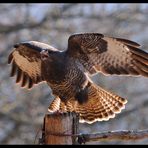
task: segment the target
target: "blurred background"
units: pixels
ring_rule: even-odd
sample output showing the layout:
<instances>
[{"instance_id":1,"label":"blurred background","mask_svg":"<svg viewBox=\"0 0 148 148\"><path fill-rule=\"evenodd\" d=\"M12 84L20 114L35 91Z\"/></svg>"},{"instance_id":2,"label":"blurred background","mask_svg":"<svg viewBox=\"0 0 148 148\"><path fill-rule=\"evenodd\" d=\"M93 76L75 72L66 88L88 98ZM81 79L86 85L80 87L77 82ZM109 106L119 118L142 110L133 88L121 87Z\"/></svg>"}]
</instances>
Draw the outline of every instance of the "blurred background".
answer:
<instances>
[{"instance_id":1,"label":"blurred background","mask_svg":"<svg viewBox=\"0 0 148 148\"><path fill-rule=\"evenodd\" d=\"M70 35L74 33L87 32L95 32L102 33L109 36L120 37L130 39L140 43L143 50L148 51L148 4L95 4L81 4L77 3L73 4L64 3L54 4L33 4L29 3L25 4L11 4L1 4L0 7L0 80L0 144L38 144L38 140L41 136L41 132L44 115L47 113L47 108L53 97L52 96L50 88L44 83L40 84L29 91L20 87L19 85L15 84L15 78L9 78L10 70L10 65L7 64L7 58L12 49L13 45L18 42L31 40L35 40L49 44L59 49L63 50L67 48L67 41ZM148 128L148 79L144 77L110 76L108 77L101 74L97 74L92 79L101 86L123 97L129 99L125 109L112 120L101 122L97 122L93 124L80 124L80 133L92 133L104 131L125 130L142 130ZM91 142L86 144L148 144L148 139L143 140L127 141L118 141L118 140L99 142Z\"/></svg>"}]
</instances>

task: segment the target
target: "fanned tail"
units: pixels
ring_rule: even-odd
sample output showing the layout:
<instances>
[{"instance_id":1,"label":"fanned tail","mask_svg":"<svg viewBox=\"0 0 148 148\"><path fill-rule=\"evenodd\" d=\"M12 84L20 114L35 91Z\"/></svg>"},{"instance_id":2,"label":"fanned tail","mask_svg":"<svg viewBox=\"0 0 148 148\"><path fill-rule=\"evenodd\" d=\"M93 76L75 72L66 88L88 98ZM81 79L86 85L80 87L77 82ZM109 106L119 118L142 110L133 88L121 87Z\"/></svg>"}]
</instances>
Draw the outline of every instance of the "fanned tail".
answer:
<instances>
[{"instance_id":1,"label":"fanned tail","mask_svg":"<svg viewBox=\"0 0 148 148\"><path fill-rule=\"evenodd\" d=\"M127 100L121 97L103 89L102 88L91 83L91 84L88 88L88 99L86 102L82 103L80 103L74 98L69 99L66 103L62 102L59 97L59 99L57 101L55 100L52 102L48 110L51 112L52 110L56 111L59 110L63 112L73 112L79 113L80 117L80 121L81 123L86 122L91 124L92 123L98 121L106 121L110 119L110 118L114 118L116 114L120 113L122 109L124 109L127 102ZM56 107L58 103L58 105L60 106ZM55 108L52 107L55 106ZM60 100L60 104L59 102Z\"/></svg>"}]
</instances>

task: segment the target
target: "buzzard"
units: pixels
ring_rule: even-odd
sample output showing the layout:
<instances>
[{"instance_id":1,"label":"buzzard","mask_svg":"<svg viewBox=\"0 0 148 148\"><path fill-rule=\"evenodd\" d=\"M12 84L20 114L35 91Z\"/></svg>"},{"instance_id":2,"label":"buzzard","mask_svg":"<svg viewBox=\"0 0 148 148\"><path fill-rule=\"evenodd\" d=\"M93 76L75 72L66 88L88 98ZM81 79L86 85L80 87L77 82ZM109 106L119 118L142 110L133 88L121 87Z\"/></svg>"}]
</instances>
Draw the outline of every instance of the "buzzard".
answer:
<instances>
[{"instance_id":1,"label":"buzzard","mask_svg":"<svg viewBox=\"0 0 148 148\"><path fill-rule=\"evenodd\" d=\"M79 114L80 118L80 122L92 123L96 121L106 121L110 119L110 118L114 118L116 114L121 112L125 107L127 100L113 93L108 91L93 83L90 76L98 72L100 72L106 75L124 75L143 76L148 77L148 53L140 49L138 43L125 39L106 36L102 34L96 33L81 33L77 34L74 34L69 37L67 49L63 51L61 51L49 45L40 42L34 41L22 42L14 45L14 49L10 54L8 58L8 63L12 65L11 76L16 76L16 83L20 83L21 87L32 88L35 84L39 84L41 82L45 82L52 88L52 92L55 97L49 106L48 111L52 113L55 112L75 112Z\"/></svg>"}]
</instances>

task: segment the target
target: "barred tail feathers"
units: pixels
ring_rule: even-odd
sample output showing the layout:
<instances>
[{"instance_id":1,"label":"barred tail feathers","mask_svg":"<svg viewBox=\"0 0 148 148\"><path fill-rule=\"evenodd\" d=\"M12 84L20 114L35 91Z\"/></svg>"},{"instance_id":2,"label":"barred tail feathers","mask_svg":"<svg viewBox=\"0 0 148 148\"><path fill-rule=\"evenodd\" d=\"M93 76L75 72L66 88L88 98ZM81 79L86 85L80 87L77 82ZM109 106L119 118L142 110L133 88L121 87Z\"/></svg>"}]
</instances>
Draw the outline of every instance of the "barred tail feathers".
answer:
<instances>
[{"instance_id":1,"label":"barred tail feathers","mask_svg":"<svg viewBox=\"0 0 148 148\"><path fill-rule=\"evenodd\" d=\"M57 109L61 110L63 112L70 112L75 111L73 112L79 113L80 117L80 121L81 123L86 122L91 124L92 123L98 121L106 121L110 119L110 118L114 118L116 114L120 113L122 109L124 109L127 102L127 100L116 95L108 91L107 91L96 85L91 83L91 84L88 89L88 101L81 104L74 98L71 98L65 103L61 101L60 102L59 106ZM57 103L53 101L56 104L58 104L58 100ZM49 108L51 108L52 105L51 104ZM58 105L55 105L55 109L56 107Z\"/></svg>"}]
</instances>

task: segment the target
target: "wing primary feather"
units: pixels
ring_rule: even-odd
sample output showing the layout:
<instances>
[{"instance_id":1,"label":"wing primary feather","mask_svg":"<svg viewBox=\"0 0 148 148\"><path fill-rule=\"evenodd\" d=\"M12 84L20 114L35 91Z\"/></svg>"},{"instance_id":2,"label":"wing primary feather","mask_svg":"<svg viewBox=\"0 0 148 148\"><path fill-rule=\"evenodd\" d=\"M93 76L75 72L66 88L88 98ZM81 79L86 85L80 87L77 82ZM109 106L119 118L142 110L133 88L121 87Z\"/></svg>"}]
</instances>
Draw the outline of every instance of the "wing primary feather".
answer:
<instances>
[{"instance_id":1,"label":"wing primary feather","mask_svg":"<svg viewBox=\"0 0 148 148\"><path fill-rule=\"evenodd\" d=\"M12 62L11 74L10 72L10 77L12 77L16 74L17 68L16 63L15 65L15 61Z\"/></svg>"},{"instance_id":2,"label":"wing primary feather","mask_svg":"<svg viewBox=\"0 0 148 148\"><path fill-rule=\"evenodd\" d=\"M119 38L115 38L116 40L124 43L127 45L130 45L136 47L140 47L140 44L137 43L133 41L125 39Z\"/></svg>"},{"instance_id":3,"label":"wing primary feather","mask_svg":"<svg viewBox=\"0 0 148 148\"><path fill-rule=\"evenodd\" d=\"M134 64L139 68L143 70L148 73L148 66L144 64L139 61L135 60Z\"/></svg>"},{"instance_id":4,"label":"wing primary feather","mask_svg":"<svg viewBox=\"0 0 148 148\"><path fill-rule=\"evenodd\" d=\"M143 70L140 68L136 66L134 68L139 74L144 76L147 77L148 77L148 73Z\"/></svg>"},{"instance_id":5,"label":"wing primary feather","mask_svg":"<svg viewBox=\"0 0 148 148\"><path fill-rule=\"evenodd\" d=\"M24 87L27 83L28 78L26 74L23 72L22 75L22 80L21 87Z\"/></svg>"},{"instance_id":6,"label":"wing primary feather","mask_svg":"<svg viewBox=\"0 0 148 148\"><path fill-rule=\"evenodd\" d=\"M144 51L134 47L127 45L130 51L135 54L144 58L147 60L148 60L148 53Z\"/></svg>"},{"instance_id":7,"label":"wing primary feather","mask_svg":"<svg viewBox=\"0 0 148 148\"><path fill-rule=\"evenodd\" d=\"M31 78L29 77L28 89L32 88L33 84L33 82Z\"/></svg>"},{"instance_id":8,"label":"wing primary feather","mask_svg":"<svg viewBox=\"0 0 148 148\"><path fill-rule=\"evenodd\" d=\"M8 64L10 64L12 62L13 58L13 54L12 53L14 52L11 52L8 57Z\"/></svg>"},{"instance_id":9,"label":"wing primary feather","mask_svg":"<svg viewBox=\"0 0 148 148\"><path fill-rule=\"evenodd\" d=\"M21 79L22 75L22 71L19 67L17 71L16 83L19 83Z\"/></svg>"},{"instance_id":10,"label":"wing primary feather","mask_svg":"<svg viewBox=\"0 0 148 148\"><path fill-rule=\"evenodd\" d=\"M146 65L148 65L148 60L146 60L146 59L134 54L131 56L136 60L137 60Z\"/></svg>"},{"instance_id":11,"label":"wing primary feather","mask_svg":"<svg viewBox=\"0 0 148 148\"><path fill-rule=\"evenodd\" d=\"M130 69L126 69L128 70L128 74L135 75L135 76L141 74L132 67L128 68Z\"/></svg>"}]
</instances>

